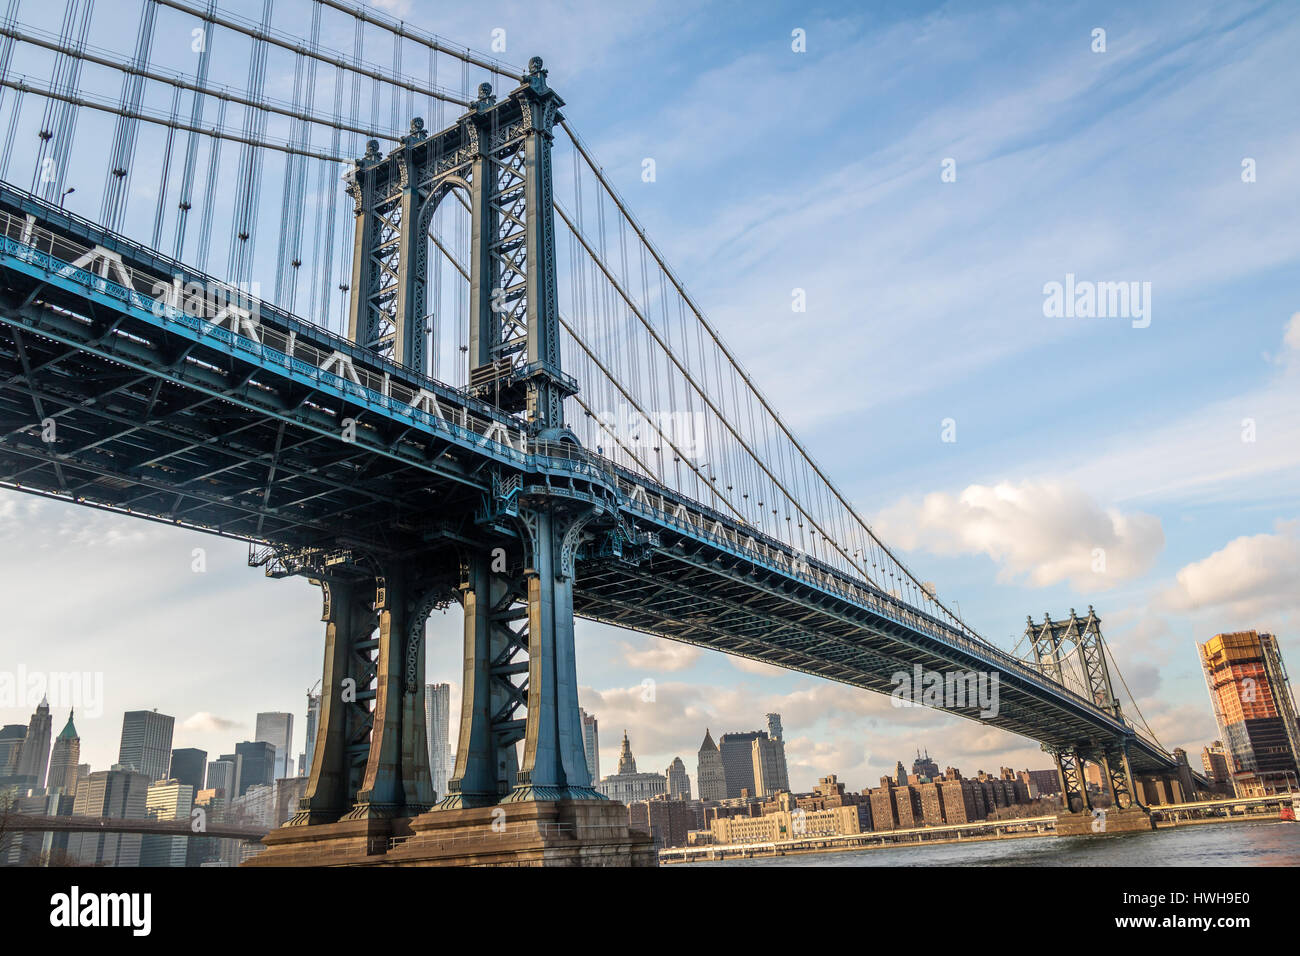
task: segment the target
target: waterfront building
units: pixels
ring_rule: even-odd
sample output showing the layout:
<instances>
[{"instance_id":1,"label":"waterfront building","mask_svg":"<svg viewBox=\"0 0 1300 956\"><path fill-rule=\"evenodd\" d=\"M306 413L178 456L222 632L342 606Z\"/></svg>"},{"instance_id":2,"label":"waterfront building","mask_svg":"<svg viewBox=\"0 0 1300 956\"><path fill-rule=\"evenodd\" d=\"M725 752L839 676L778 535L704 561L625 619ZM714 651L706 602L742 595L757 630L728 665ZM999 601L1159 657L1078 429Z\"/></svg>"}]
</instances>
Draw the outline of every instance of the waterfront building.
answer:
<instances>
[{"instance_id":1,"label":"waterfront building","mask_svg":"<svg viewBox=\"0 0 1300 956\"><path fill-rule=\"evenodd\" d=\"M584 752L590 778L594 785L600 778L598 723L597 718L580 708Z\"/></svg>"},{"instance_id":2,"label":"waterfront building","mask_svg":"<svg viewBox=\"0 0 1300 956\"><path fill-rule=\"evenodd\" d=\"M45 787L50 756L52 731L52 720L47 697L43 697L30 719L22 744L16 773L20 780L19 789L29 788L37 790Z\"/></svg>"},{"instance_id":3,"label":"waterfront building","mask_svg":"<svg viewBox=\"0 0 1300 956\"><path fill-rule=\"evenodd\" d=\"M662 774L637 772L636 763L631 751L628 736L625 730L621 748L617 774L606 777L595 786L597 790L610 799L629 804L636 801L647 800L667 792L667 778Z\"/></svg>"},{"instance_id":4,"label":"waterfront building","mask_svg":"<svg viewBox=\"0 0 1300 956\"><path fill-rule=\"evenodd\" d=\"M70 709L67 723L54 742L51 755L46 785L47 792L52 793L58 791L74 797L78 780L78 763L80 755L80 739L73 722L73 713Z\"/></svg>"},{"instance_id":5,"label":"waterfront building","mask_svg":"<svg viewBox=\"0 0 1300 956\"><path fill-rule=\"evenodd\" d=\"M274 747L273 765L270 775L270 780L291 776L292 731L293 714L285 712L264 712L256 715L254 742L268 742Z\"/></svg>"},{"instance_id":6,"label":"waterfront building","mask_svg":"<svg viewBox=\"0 0 1300 956\"><path fill-rule=\"evenodd\" d=\"M154 711L133 711L124 713L118 761L121 766L131 768L145 776L150 783L167 778L170 768L174 718Z\"/></svg>"},{"instance_id":7,"label":"waterfront building","mask_svg":"<svg viewBox=\"0 0 1300 956\"><path fill-rule=\"evenodd\" d=\"M849 835L864 832L870 827L863 822L870 820L863 806L846 806L810 811L799 808L791 794L783 793L778 796L778 810L757 817L745 816L717 817L710 825L712 842L720 845L774 842L822 836Z\"/></svg>"},{"instance_id":8,"label":"waterfront building","mask_svg":"<svg viewBox=\"0 0 1300 956\"><path fill-rule=\"evenodd\" d=\"M1295 789L1300 781L1300 731L1297 727L1296 707L1275 635L1252 630L1220 634L1197 646L1221 738L1225 743L1237 796L1263 795Z\"/></svg>"},{"instance_id":9,"label":"waterfront building","mask_svg":"<svg viewBox=\"0 0 1300 956\"><path fill-rule=\"evenodd\" d=\"M688 845L688 834L694 830L700 830L706 827L704 806L700 801L685 799L655 799L631 802L628 806L630 828L650 833L656 850Z\"/></svg>"},{"instance_id":10,"label":"waterfront building","mask_svg":"<svg viewBox=\"0 0 1300 956\"><path fill-rule=\"evenodd\" d=\"M899 820L894 799L892 778L886 776L881 778L880 786L868 793L873 829L878 830L891 830L899 828Z\"/></svg>"},{"instance_id":11,"label":"waterfront building","mask_svg":"<svg viewBox=\"0 0 1300 956\"><path fill-rule=\"evenodd\" d=\"M440 798L447 796L448 782L452 772L449 744L450 685L446 683L426 684L425 711L426 735L430 772L435 793Z\"/></svg>"},{"instance_id":12,"label":"waterfront building","mask_svg":"<svg viewBox=\"0 0 1300 956\"><path fill-rule=\"evenodd\" d=\"M727 787L724 767L720 753L709 731L706 727L706 735L697 756L697 781L700 799L704 801L720 801L727 798Z\"/></svg>"},{"instance_id":13,"label":"waterfront building","mask_svg":"<svg viewBox=\"0 0 1300 956\"><path fill-rule=\"evenodd\" d=\"M683 762L680 757L675 757L667 769L666 774L669 798L675 800L690 800L691 794L690 782Z\"/></svg>"},{"instance_id":14,"label":"waterfront building","mask_svg":"<svg viewBox=\"0 0 1300 956\"><path fill-rule=\"evenodd\" d=\"M1202 748L1202 762L1205 774L1215 792L1219 794L1231 796L1234 794L1231 771L1226 750L1220 740L1215 740L1212 745Z\"/></svg>"}]
</instances>

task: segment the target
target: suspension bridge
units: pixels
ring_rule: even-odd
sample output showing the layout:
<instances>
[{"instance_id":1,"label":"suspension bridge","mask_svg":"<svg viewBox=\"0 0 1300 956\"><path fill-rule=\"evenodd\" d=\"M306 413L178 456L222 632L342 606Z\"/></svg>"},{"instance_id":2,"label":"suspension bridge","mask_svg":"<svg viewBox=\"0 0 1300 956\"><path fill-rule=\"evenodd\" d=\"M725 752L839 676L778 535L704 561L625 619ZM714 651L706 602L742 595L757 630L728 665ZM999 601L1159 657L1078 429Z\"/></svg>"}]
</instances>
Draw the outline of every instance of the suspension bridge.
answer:
<instances>
[{"instance_id":1,"label":"suspension bridge","mask_svg":"<svg viewBox=\"0 0 1300 956\"><path fill-rule=\"evenodd\" d=\"M991 716L973 699L940 708L1038 740L1055 757L1068 802L1085 810L1084 760L1100 763L1117 806L1135 802L1134 776L1176 773L1176 760L1121 712L1096 615L1029 626L1034 656L1022 659L985 640L882 542L798 440L670 268L573 127L539 57L520 70L368 9L333 0L264 0L255 19L212 1L140 0L134 36L119 9L76 0L45 10L11 0L0 31L0 238L0 486L248 542L250 563L273 577L304 576L321 586L326 627L321 720L307 793L288 830L300 846L314 833L377 832L394 821L463 819L494 807L585 806L568 832L610 832L583 758L572 631L579 616L890 694L899 671L998 673L999 705ZM456 602L464 608L465 665L459 746L448 794L433 793L424 730L424 625L429 612Z\"/></svg>"}]
</instances>

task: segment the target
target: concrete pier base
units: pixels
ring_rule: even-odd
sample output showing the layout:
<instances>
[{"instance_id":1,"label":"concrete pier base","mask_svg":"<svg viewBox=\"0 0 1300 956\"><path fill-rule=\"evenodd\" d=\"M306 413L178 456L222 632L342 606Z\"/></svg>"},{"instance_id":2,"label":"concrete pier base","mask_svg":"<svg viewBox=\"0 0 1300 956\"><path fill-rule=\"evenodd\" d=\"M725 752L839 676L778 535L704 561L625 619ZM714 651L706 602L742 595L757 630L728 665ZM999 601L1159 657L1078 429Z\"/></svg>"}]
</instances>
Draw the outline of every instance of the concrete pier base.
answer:
<instances>
[{"instance_id":1,"label":"concrete pier base","mask_svg":"<svg viewBox=\"0 0 1300 956\"><path fill-rule=\"evenodd\" d=\"M1111 808L1097 811L1096 815L1090 812L1077 812L1061 813L1056 816L1056 836L1102 836L1123 833L1149 831L1155 829L1154 821L1149 811L1136 807L1130 807L1125 809Z\"/></svg>"},{"instance_id":2,"label":"concrete pier base","mask_svg":"<svg viewBox=\"0 0 1300 956\"><path fill-rule=\"evenodd\" d=\"M528 802L469 809L435 810L410 818L369 819L308 826L278 828L263 840L268 849L246 862L245 866L653 866L658 863L649 834L630 830L624 804L605 800L547 802Z\"/></svg>"}]
</instances>

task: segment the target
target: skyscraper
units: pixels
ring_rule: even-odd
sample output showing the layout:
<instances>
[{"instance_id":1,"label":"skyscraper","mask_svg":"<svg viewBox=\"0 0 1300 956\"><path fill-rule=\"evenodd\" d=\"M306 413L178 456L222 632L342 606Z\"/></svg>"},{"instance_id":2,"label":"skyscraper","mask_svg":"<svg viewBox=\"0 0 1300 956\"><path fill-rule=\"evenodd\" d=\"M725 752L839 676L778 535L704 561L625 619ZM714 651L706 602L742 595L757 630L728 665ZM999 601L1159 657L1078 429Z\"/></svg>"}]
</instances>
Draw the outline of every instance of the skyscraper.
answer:
<instances>
[{"instance_id":1,"label":"skyscraper","mask_svg":"<svg viewBox=\"0 0 1300 956\"><path fill-rule=\"evenodd\" d=\"M275 749L271 780L291 776L292 733L293 714L285 712L267 712L257 714L254 741L269 742Z\"/></svg>"},{"instance_id":2,"label":"skyscraper","mask_svg":"<svg viewBox=\"0 0 1300 956\"><path fill-rule=\"evenodd\" d=\"M43 697L32 716L23 743L18 764L17 775L26 781L25 786L35 789L39 789L45 786L50 755L52 728L52 721L47 698Z\"/></svg>"},{"instance_id":3,"label":"skyscraper","mask_svg":"<svg viewBox=\"0 0 1300 956\"><path fill-rule=\"evenodd\" d=\"M1297 726L1296 707L1274 634L1245 631L1217 635L1198 647L1221 738L1225 742L1237 795L1245 796L1266 794L1294 788L1300 780L1300 730Z\"/></svg>"},{"instance_id":4,"label":"skyscraper","mask_svg":"<svg viewBox=\"0 0 1300 956\"><path fill-rule=\"evenodd\" d=\"M321 702L321 695L312 693L309 689L307 696L307 709L305 731L306 738L304 751L300 758L299 767L299 776L305 776L310 775L314 752L317 729L319 721Z\"/></svg>"},{"instance_id":5,"label":"skyscraper","mask_svg":"<svg viewBox=\"0 0 1300 956\"><path fill-rule=\"evenodd\" d=\"M47 790L51 792L58 790L67 795L75 795L78 778L78 763L80 755L80 739L73 722L73 714L70 709L67 723L55 741L53 747L46 786Z\"/></svg>"},{"instance_id":6,"label":"skyscraper","mask_svg":"<svg viewBox=\"0 0 1300 956\"><path fill-rule=\"evenodd\" d=\"M206 790L220 791L219 796L228 807L238 795L239 776L241 769L242 759L238 754L233 755L224 755L219 759L208 763L206 778Z\"/></svg>"},{"instance_id":7,"label":"skyscraper","mask_svg":"<svg viewBox=\"0 0 1300 956\"><path fill-rule=\"evenodd\" d=\"M195 792L194 788L175 779L156 781L146 789L146 814L151 819L162 821L190 821ZM140 866L184 867L186 863L188 837L153 834L145 834L141 842Z\"/></svg>"},{"instance_id":8,"label":"skyscraper","mask_svg":"<svg viewBox=\"0 0 1300 956\"><path fill-rule=\"evenodd\" d=\"M749 732L723 734L719 743L719 749L725 773L726 783L726 794L728 798L739 798L746 789L752 795L756 794L756 786L754 778L753 743L755 739L768 737L766 731L753 731Z\"/></svg>"},{"instance_id":9,"label":"skyscraper","mask_svg":"<svg viewBox=\"0 0 1300 956\"><path fill-rule=\"evenodd\" d=\"M73 815L133 819L146 819L147 790L150 782L145 774L117 765L111 770L92 773L79 784L73 811ZM83 864L114 866L139 866L141 835L93 832L69 834L68 854Z\"/></svg>"},{"instance_id":10,"label":"skyscraper","mask_svg":"<svg viewBox=\"0 0 1300 956\"><path fill-rule=\"evenodd\" d=\"M118 761L123 766L144 774L149 783L167 778L170 767L174 720L172 716L160 714L156 710L125 712Z\"/></svg>"},{"instance_id":11,"label":"skyscraper","mask_svg":"<svg viewBox=\"0 0 1300 956\"><path fill-rule=\"evenodd\" d=\"M429 753L429 766L434 789L440 799L447 794L447 785L452 771L449 750L449 719L450 685L446 683L426 684L425 706L426 736Z\"/></svg>"},{"instance_id":12,"label":"skyscraper","mask_svg":"<svg viewBox=\"0 0 1300 956\"><path fill-rule=\"evenodd\" d=\"M173 749L169 778L180 782L193 788L195 793L205 788L205 777L206 751L193 748Z\"/></svg>"},{"instance_id":13,"label":"skyscraper","mask_svg":"<svg viewBox=\"0 0 1300 956\"><path fill-rule=\"evenodd\" d=\"M763 797L789 790L789 781L784 752L783 741L763 735L752 740L752 758L754 785L753 795Z\"/></svg>"},{"instance_id":14,"label":"skyscraper","mask_svg":"<svg viewBox=\"0 0 1300 956\"><path fill-rule=\"evenodd\" d=\"M598 729L597 718L580 708L584 750L589 773L593 785L600 780Z\"/></svg>"},{"instance_id":15,"label":"skyscraper","mask_svg":"<svg viewBox=\"0 0 1300 956\"><path fill-rule=\"evenodd\" d=\"M240 757L240 763L236 796L244 796L251 785L274 785L276 747L268 741L246 741L237 743L235 756ZM222 755L222 760L229 760L231 755Z\"/></svg>"},{"instance_id":16,"label":"skyscraper","mask_svg":"<svg viewBox=\"0 0 1300 956\"><path fill-rule=\"evenodd\" d=\"M709 731L706 727L706 735L697 756L697 782L699 790L699 798L704 801L721 801L727 798L727 786L724 767L720 753Z\"/></svg>"},{"instance_id":17,"label":"skyscraper","mask_svg":"<svg viewBox=\"0 0 1300 956\"><path fill-rule=\"evenodd\" d=\"M27 732L26 726L19 724L8 724L0 728L0 786L15 782L18 767L21 757L22 745Z\"/></svg>"},{"instance_id":18,"label":"skyscraper","mask_svg":"<svg viewBox=\"0 0 1300 956\"><path fill-rule=\"evenodd\" d=\"M690 783L684 763L680 757L675 757L666 771L669 798L676 800L690 800Z\"/></svg>"}]
</instances>

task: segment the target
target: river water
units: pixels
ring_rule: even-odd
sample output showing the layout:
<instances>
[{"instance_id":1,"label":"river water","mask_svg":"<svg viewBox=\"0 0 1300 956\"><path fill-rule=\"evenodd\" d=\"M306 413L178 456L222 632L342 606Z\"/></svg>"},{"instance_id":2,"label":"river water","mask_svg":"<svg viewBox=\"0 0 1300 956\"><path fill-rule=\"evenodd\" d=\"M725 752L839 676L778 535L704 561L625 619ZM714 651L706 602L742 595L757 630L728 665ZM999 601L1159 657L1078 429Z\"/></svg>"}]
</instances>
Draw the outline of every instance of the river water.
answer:
<instances>
[{"instance_id":1,"label":"river water","mask_svg":"<svg viewBox=\"0 0 1300 956\"><path fill-rule=\"evenodd\" d=\"M852 867L870 866L941 867L976 866L1149 866L1158 865L1204 867L1221 866L1300 866L1300 822L1265 821L1248 823L1205 824L1139 833L1072 837L1047 836L983 842L896 847L694 863L689 866L829 866Z\"/></svg>"}]
</instances>

